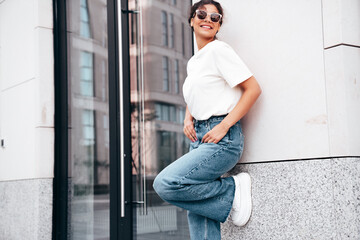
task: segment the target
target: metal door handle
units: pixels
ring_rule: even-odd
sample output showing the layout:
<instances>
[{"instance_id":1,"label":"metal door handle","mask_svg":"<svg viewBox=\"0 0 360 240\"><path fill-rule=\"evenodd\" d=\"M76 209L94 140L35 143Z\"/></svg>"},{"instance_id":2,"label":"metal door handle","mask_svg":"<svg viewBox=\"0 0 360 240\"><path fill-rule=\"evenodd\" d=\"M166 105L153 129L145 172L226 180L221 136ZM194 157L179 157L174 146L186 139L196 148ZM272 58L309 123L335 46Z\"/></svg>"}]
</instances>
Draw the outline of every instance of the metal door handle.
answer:
<instances>
[{"instance_id":1,"label":"metal door handle","mask_svg":"<svg viewBox=\"0 0 360 240\"><path fill-rule=\"evenodd\" d=\"M137 14L138 18L139 28L135 30L140 34L137 34L138 38L139 54L139 66L137 74L138 78L138 85L140 86L139 107L138 112L139 110L140 128L140 135L138 136L141 141L140 146L141 146L139 154L139 167L142 168L142 174L140 170L140 174L142 187L140 183L140 192L142 192L142 199L139 201L134 201L138 204L142 204L143 208L142 209L142 214L145 215L147 214L147 208L146 185L146 152L145 129L145 92L144 85L145 87L144 78L144 55L143 32L142 10L141 6L136 6L137 10L124 10L124 12L132 14Z\"/></svg>"},{"instance_id":2,"label":"metal door handle","mask_svg":"<svg viewBox=\"0 0 360 240\"><path fill-rule=\"evenodd\" d=\"M144 55L143 34L143 28L142 13L142 9L140 5L139 17L140 27L140 50L141 72L142 92L142 107L143 107L142 111L143 117L142 115L143 131L143 160L143 210L143 214L147 216L147 205L146 186L146 153L145 148L146 150L145 141L145 110L144 108L145 104L144 97L145 99L144 82Z\"/></svg>"},{"instance_id":3,"label":"metal door handle","mask_svg":"<svg viewBox=\"0 0 360 240\"><path fill-rule=\"evenodd\" d=\"M118 24L118 35L119 43L118 41L119 51L119 88L121 94L123 91L123 77L121 73L123 72L122 61L122 47L121 14L119 13L130 14L139 14L140 30L139 28L140 44L140 67L141 89L141 104L140 102L141 110L141 115L140 117L142 125L142 141L141 145L143 164L143 201L137 201L137 204L143 204L143 214L147 214L146 193L146 168L145 137L145 124L144 93L145 95L144 86L144 56L142 18L142 14L141 7L137 10L133 10L121 9L121 0L117 0ZM121 135L120 143L121 141L120 172L120 187L121 191L120 196L121 198L120 203L121 213L121 217L125 216L125 202L124 167L125 156L124 151L124 128L123 119L124 121L123 110L124 108L123 99L120 99L120 127Z\"/></svg>"},{"instance_id":4,"label":"metal door handle","mask_svg":"<svg viewBox=\"0 0 360 240\"><path fill-rule=\"evenodd\" d=\"M124 105L122 97L120 97L119 109L120 113L120 205L121 217L125 217L125 196L124 173L124 166L125 156L126 156L124 152L124 123L123 125L124 115L123 111L124 109ZM118 58L119 66L119 88L120 96L122 96L123 90L123 77L122 72L123 74L122 55L122 42L121 15L122 12L121 7L121 0L117 0L118 26L118 45L119 53L118 51L119 60Z\"/></svg>"}]
</instances>

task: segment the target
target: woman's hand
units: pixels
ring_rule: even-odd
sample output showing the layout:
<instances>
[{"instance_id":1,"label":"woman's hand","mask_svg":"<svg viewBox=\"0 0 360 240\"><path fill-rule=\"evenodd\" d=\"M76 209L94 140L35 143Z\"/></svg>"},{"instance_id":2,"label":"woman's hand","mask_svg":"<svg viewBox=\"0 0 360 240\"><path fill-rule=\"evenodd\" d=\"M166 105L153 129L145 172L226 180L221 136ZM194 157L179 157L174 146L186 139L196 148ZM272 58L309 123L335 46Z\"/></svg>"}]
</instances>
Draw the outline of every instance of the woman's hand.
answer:
<instances>
[{"instance_id":1,"label":"woman's hand","mask_svg":"<svg viewBox=\"0 0 360 240\"><path fill-rule=\"evenodd\" d=\"M216 125L213 129L206 133L202 139L202 142L205 143L217 143L225 136L229 129L229 126L228 126L222 122L220 124Z\"/></svg>"},{"instance_id":2,"label":"woman's hand","mask_svg":"<svg viewBox=\"0 0 360 240\"><path fill-rule=\"evenodd\" d=\"M192 119L186 118L184 121L184 130L183 128L184 133L192 142L197 141L196 133L194 128L194 124Z\"/></svg>"},{"instance_id":3,"label":"woman's hand","mask_svg":"<svg viewBox=\"0 0 360 240\"><path fill-rule=\"evenodd\" d=\"M184 123L184 128L183 130L185 135L193 142L197 141L196 131L195 131L194 127L193 118L187 106L186 109Z\"/></svg>"}]
</instances>

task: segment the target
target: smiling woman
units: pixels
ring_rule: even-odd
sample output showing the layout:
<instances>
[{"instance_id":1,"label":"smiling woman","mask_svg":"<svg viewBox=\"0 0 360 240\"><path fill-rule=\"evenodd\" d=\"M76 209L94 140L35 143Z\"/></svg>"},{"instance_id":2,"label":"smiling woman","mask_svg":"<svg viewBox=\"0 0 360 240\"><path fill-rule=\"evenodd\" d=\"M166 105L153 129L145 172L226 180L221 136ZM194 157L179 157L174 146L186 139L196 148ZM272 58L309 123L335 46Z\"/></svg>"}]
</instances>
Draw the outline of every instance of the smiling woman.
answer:
<instances>
[{"instance_id":1,"label":"smiling woman","mask_svg":"<svg viewBox=\"0 0 360 240\"><path fill-rule=\"evenodd\" d=\"M196 37L197 43L200 46L199 49L206 45L208 43L215 39L216 39L216 35L220 29L222 22L223 10L220 4L216 2L212 1L207 1L213 3L209 4L205 4L201 1L193 5L190 14L189 22L194 32Z\"/></svg>"},{"instance_id":2,"label":"smiling woman","mask_svg":"<svg viewBox=\"0 0 360 240\"><path fill-rule=\"evenodd\" d=\"M202 0L192 6L190 12L189 23L194 32L199 51L187 62L187 75L183 87L184 99L187 105L184 123L184 134L191 140L190 151L172 163L159 173L154 181L153 187L162 199L181 208L188 210L188 218L190 234L192 240L208 239L215 240L221 239L220 222L225 222L230 214L234 224L238 226L244 226L249 220L252 210L251 187L251 179L249 173L241 173L232 177L221 178L221 176L235 166L243 153L244 141L240 119L247 113L261 93L261 89L253 75L235 51L226 43L216 39L216 35L219 31L223 21L223 11L221 6L218 2L210 0Z\"/></svg>"}]
</instances>

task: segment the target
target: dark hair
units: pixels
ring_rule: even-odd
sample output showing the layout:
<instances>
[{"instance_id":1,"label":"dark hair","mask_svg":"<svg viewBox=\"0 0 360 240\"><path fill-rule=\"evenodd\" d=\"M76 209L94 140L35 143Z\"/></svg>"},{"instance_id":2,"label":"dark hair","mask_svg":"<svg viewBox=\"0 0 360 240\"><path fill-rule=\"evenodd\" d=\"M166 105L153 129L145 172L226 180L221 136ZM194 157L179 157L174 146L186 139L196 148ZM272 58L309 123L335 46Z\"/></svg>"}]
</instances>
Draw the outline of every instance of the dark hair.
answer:
<instances>
[{"instance_id":1,"label":"dark hair","mask_svg":"<svg viewBox=\"0 0 360 240\"><path fill-rule=\"evenodd\" d=\"M219 2L212 0L202 0L198 2L194 4L193 4L190 10L188 21L189 24L191 24L191 19L196 16L194 15L196 14L195 11L201 7L207 4L211 4L215 6L217 9L219 14L221 14L223 16L223 9ZM223 18L224 17L222 17L219 23L220 23L220 27L222 24Z\"/></svg>"}]
</instances>

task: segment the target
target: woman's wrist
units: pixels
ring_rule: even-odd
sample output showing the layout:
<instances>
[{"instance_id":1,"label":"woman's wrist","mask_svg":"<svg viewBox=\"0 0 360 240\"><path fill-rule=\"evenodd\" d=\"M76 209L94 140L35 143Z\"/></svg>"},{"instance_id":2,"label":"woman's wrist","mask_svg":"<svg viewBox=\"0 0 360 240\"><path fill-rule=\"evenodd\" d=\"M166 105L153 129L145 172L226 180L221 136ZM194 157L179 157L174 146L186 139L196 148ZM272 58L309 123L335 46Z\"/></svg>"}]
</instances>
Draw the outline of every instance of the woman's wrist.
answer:
<instances>
[{"instance_id":1,"label":"woman's wrist","mask_svg":"<svg viewBox=\"0 0 360 240\"><path fill-rule=\"evenodd\" d=\"M193 119L193 118L190 114L189 116L185 116L184 121L184 122L191 121L192 123Z\"/></svg>"},{"instance_id":2,"label":"woman's wrist","mask_svg":"<svg viewBox=\"0 0 360 240\"><path fill-rule=\"evenodd\" d=\"M193 119L194 119L189 110L187 106L186 108L184 120L184 122L189 121L191 121L192 123Z\"/></svg>"},{"instance_id":3,"label":"woman's wrist","mask_svg":"<svg viewBox=\"0 0 360 240\"><path fill-rule=\"evenodd\" d=\"M231 128L232 124L227 122L225 119L219 123L223 126L221 127L223 127L228 130Z\"/></svg>"}]
</instances>

